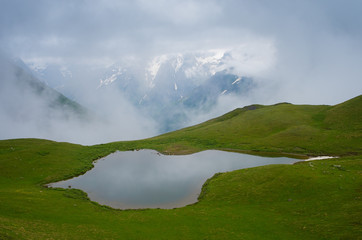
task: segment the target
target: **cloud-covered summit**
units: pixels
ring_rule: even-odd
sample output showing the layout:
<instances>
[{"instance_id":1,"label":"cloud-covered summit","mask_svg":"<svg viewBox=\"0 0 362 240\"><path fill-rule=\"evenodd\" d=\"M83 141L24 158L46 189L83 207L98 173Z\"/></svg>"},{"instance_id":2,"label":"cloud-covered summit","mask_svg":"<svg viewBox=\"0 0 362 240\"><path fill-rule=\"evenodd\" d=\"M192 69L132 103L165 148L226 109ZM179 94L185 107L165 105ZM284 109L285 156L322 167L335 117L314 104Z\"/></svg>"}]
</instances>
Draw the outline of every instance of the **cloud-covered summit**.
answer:
<instances>
[{"instance_id":1,"label":"cloud-covered summit","mask_svg":"<svg viewBox=\"0 0 362 240\"><path fill-rule=\"evenodd\" d=\"M140 0L131 1L105 0L96 1L88 0L76 1L70 0L56 1L0 0L0 45L2 50L13 56L23 59L29 66L42 68L56 65L63 69L63 74L68 74L68 90L64 84L57 85L59 91L64 91L91 109L106 115L115 108L123 118L129 109L137 113L125 96L114 89L105 98L96 98L97 88L111 78L105 76L105 70L120 63L120 68L131 68L138 73L136 85L146 88L153 84L152 80L160 63L171 56L185 55L211 51L209 56L218 58L217 51L224 51L223 64L237 76L247 76L253 79L256 87L246 96L230 96L217 99L215 108L207 116L212 117L237 107L252 103L266 104L285 101L294 103L335 104L358 95L362 92L362 73L360 65L362 61L362 17L360 13L362 2L358 0L300 1L276 0L209 0L156 0L152 1ZM193 80L198 81L202 72L201 58L200 65L187 73L194 76ZM148 74L141 74L148 65L149 70ZM215 63L214 75L220 70ZM50 84L53 79L42 79ZM205 120L206 116L195 118ZM171 82L173 89L176 83ZM228 60L226 52L231 56Z\"/></svg>"},{"instance_id":2,"label":"cloud-covered summit","mask_svg":"<svg viewBox=\"0 0 362 240\"><path fill-rule=\"evenodd\" d=\"M165 54L200 50L221 49L244 45L247 51L254 47L253 43L262 41L272 45L275 50L275 65L262 76L273 84L283 85L278 96L269 101L279 99L300 102L315 102L334 103L359 94L361 90L361 72L358 64L362 59L362 18L358 10L362 8L362 2L357 0L305 1L292 1L281 0L273 1L261 0L255 1L248 0L238 1L234 0L218 1L187 0L123 1L112 0L92 1L52 1L2 0L0 11L0 43L5 50L23 59L41 59L45 61L85 62L99 65L113 63L126 56L133 56L146 59ZM315 90L323 88L325 93ZM254 71L258 71L256 65Z\"/></svg>"}]
</instances>

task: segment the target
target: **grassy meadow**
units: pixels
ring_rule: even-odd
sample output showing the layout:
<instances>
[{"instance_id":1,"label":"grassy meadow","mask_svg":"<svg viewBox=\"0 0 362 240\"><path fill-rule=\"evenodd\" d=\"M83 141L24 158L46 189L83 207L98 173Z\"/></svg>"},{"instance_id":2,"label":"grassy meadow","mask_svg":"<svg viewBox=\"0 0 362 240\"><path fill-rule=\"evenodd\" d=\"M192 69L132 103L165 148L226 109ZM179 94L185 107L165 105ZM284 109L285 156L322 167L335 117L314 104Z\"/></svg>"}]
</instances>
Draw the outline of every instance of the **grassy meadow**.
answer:
<instances>
[{"instance_id":1,"label":"grassy meadow","mask_svg":"<svg viewBox=\"0 0 362 240\"><path fill-rule=\"evenodd\" d=\"M88 146L37 139L0 140L0 239L270 239L362 239L362 95L346 102L333 106L294 105L285 103L269 106L254 105L239 109L201 124L145 140L120 142ZM272 165L217 174L204 184L198 203L177 209L116 210L90 201L84 192L74 189L51 189L43 186L48 183L70 178L83 173L92 168L93 161L117 150L130 150L143 148L154 149L167 154L184 154L209 149L219 149L265 155L285 155L304 158L308 156L327 155L340 156L333 159L313 161L302 161L292 165Z\"/></svg>"}]
</instances>

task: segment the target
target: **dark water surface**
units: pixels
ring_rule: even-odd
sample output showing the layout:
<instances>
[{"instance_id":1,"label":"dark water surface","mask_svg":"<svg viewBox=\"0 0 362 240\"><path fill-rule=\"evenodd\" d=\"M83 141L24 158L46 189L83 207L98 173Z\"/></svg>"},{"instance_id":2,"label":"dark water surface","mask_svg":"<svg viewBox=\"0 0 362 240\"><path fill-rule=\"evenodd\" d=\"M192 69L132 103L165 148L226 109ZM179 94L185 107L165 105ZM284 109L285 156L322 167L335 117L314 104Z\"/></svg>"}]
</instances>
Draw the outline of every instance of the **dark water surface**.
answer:
<instances>
[{"instance_id":1,"label":"dark water surface","mask_svg":"<svg viewBox=\"0 0 362 240\"><path fill-rule=\"evenodd\" d=\"M273 158L213 150L204 151L190 155L163 155L153 150L141 150L137 151L117 152L109 155L95 162L95 167L83 175L68 180L50 184L51 187L69 188L68 187L80 189L86 192L91 200L115 208L125 209L146 208L172 208L184 206L196 202L202 186L205 181L216 173L271 164L291 164L300 160L285 157Z\"/></svg>"}]
</instances>

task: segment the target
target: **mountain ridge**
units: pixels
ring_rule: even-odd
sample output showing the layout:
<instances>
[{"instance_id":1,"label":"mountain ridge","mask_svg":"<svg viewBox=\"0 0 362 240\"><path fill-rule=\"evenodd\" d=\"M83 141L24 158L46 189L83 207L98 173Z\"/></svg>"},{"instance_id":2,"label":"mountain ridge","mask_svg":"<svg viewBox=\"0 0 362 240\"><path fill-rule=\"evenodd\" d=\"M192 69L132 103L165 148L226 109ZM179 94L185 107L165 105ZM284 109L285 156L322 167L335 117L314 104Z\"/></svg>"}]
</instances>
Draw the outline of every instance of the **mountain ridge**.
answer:
<instances>
[{"instance_id":1,"label":"mountain ridge","mask_svg":"<svg viewBox=\"0 0 362 240\"><path fill-rule=\"evenodd\" d=\"M16 94L13 94L13 97L17 97L22 93L33 95L36 97L43 98L47 105L51 109L57 109L63 111L67 116L67 110L74 114L81 119L85 119L83 118L90 112L86 108L82 106L78 103L68 98L58 91L53 89L35 77L25 63L23 63L20 59L16 59L13 61L7 59L3 56L1 56L1 73L3 84L6 82L5 88L6 87L12 86L14 91L19 90ZM5 71L9 71L10 75L6 76ZM26 101L28 99L23 99ZM3 90L7 90L6 88Z\"/></svg>"}]
</instances>

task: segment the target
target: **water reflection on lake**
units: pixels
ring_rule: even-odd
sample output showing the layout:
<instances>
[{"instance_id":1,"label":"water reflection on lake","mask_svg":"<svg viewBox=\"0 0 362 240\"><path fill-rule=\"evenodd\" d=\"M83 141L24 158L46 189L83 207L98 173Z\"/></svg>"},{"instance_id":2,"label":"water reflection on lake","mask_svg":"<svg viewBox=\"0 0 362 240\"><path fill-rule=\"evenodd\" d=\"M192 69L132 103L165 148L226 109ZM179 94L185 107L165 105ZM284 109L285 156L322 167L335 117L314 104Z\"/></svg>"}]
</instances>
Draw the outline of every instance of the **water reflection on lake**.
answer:
<instances>
[{"instance_id":1,"label":"water reflection on lake","mask_svg":"<svg viewBox=\"0 0 362 240\"><path fill-rule=\"evenodd\" d=\"M163 155L153 150L141 150L139 151L117 152L109 155L97 161L94 168L83 175L72 179L51 184L49 185L52 187L68 188L69 187L80 189L88 193L89 198L93 201L116 208L124 209L141 208L172 208L179 207L196 202L202 186L204 182L218 172L223 172L252 167L271 164L291 164L299 160L284 157L274 158L262 157L236 153L213 150L204 151L190 155Z\"/></svg>"}]
</instances>

